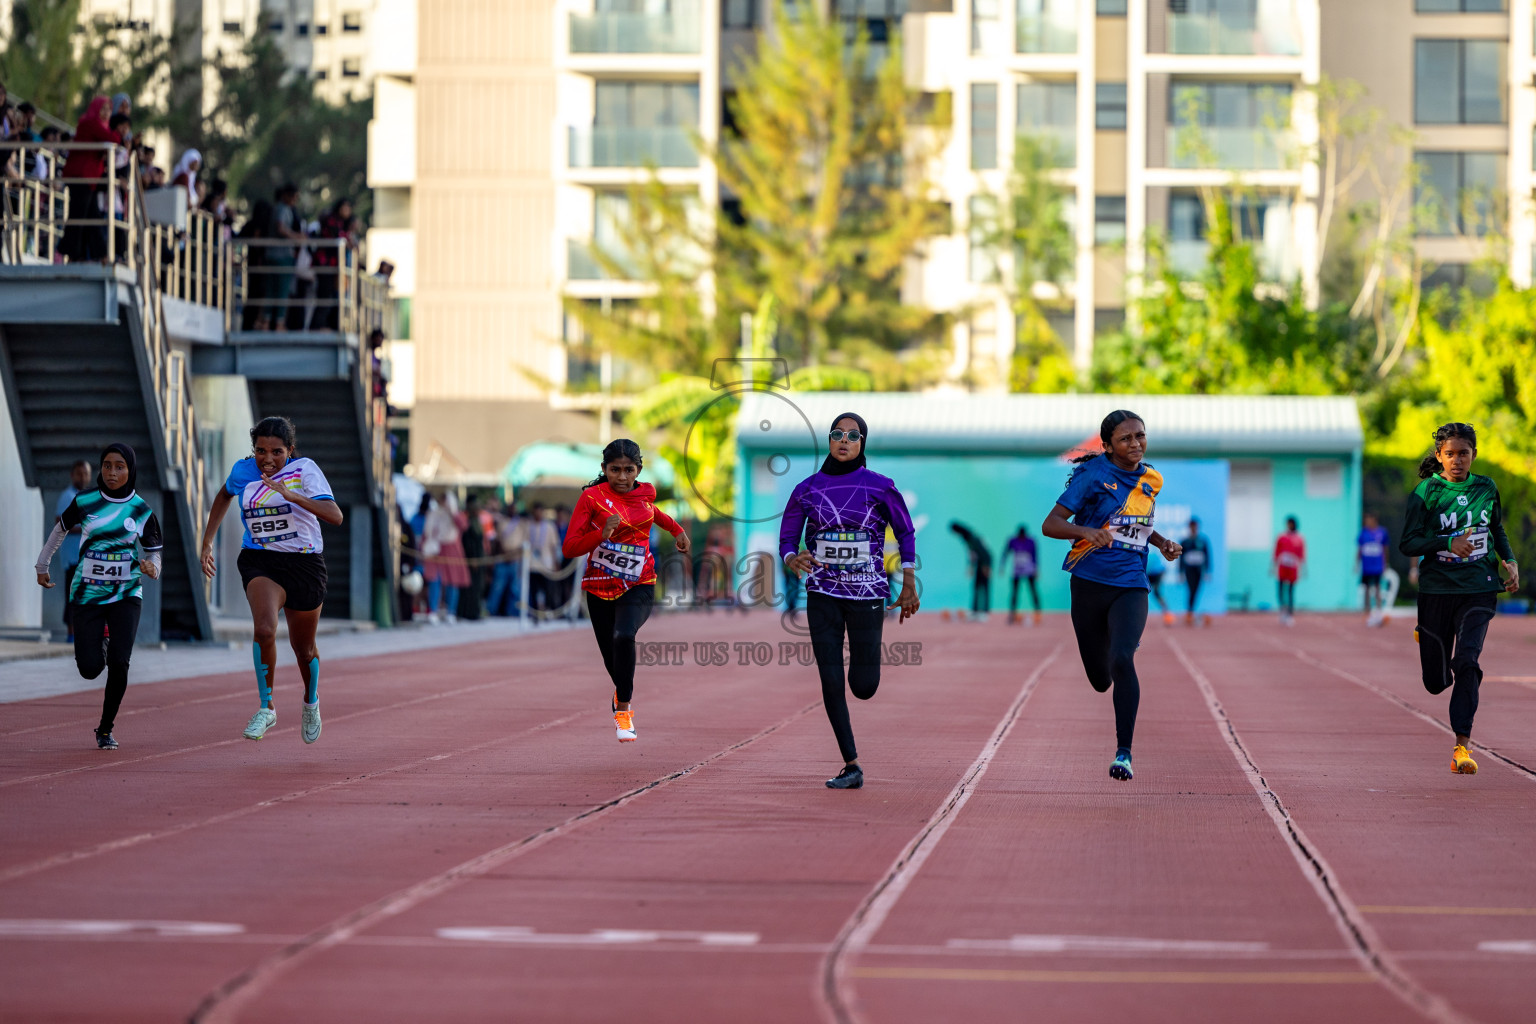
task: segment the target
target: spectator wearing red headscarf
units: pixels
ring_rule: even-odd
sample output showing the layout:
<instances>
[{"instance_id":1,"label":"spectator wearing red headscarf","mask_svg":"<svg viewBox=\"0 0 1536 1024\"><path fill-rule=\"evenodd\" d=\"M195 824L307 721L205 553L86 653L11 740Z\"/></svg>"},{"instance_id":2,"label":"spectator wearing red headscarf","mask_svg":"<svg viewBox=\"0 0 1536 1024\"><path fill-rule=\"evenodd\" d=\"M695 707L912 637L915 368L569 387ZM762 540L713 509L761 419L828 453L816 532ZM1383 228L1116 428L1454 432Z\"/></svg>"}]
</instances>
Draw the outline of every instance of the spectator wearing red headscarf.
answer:
<instances>
[{"instance_id":1,"label":"spectator wearing red headscarf","mask_svg":"<svg viewBox=\"0 0 1536 1024\"><path fill-rule=\"evenodd\" d=\"M102 189L100 182L105 176L109 151L94 147L72 149L64 165L62 175L68 182L69 217L61 247L64 254L73 261L104 261L107 257L106 210L98 200ZM106 96L96 96L78 122L73 141L79 143L122 143L121 134L108 127L109 102ZM94 224L77 224L80 219L101 221Z\"/></svg>"}]
</instances>

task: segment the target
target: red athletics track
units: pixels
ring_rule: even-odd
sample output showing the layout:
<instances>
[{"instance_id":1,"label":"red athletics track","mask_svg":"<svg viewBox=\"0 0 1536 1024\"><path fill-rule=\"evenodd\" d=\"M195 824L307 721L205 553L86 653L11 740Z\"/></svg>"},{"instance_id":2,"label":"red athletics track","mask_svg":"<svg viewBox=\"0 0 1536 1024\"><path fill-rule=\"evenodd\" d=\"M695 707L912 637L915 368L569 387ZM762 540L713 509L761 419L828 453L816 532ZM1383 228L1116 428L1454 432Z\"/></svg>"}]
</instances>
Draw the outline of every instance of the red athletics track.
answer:
<instances>
[{"instance_id":1,"label":"red athletics track","mask_svg":"<svg viewBox=\"0 0 1536 1024\"><path fill-rule=\"evenodd\" d=\"M1307 617L1283 632L1269 619L1233 617L1206 630L1149 628L1140 658L1144 689L1134 782L1109 780L1112 708L1083 681L1064 617L1040 629L941 622L926 613L886 638L923 641L923 665L888 668L879 696L853 709L869 783L856 793L821 788L838 761L810 667L642 667L637 685L638 744L614 743L594 646L581 632L328 663L324 678L325 735L311 748L297 739L296 672L285 665L278 684L279 727L258 745L238 737L251 705L245 673L131 687L115 754L83 747L98 701L88 693L0 707L0 1020L894 1021L1059 1019L1089 1021L1526 1021L1536 992L1536 887L1528 857L1536 829L1536 747L1536 628L1501 618L1491 632L1478 737L1509 761L1481 751L1479 776L1452 775L1442 700L1421 692L1409 625L1367 632L1355 617ZM775 617L713 615L654 617L648 640L784 640Z\"/></svg>"}]
</instances>

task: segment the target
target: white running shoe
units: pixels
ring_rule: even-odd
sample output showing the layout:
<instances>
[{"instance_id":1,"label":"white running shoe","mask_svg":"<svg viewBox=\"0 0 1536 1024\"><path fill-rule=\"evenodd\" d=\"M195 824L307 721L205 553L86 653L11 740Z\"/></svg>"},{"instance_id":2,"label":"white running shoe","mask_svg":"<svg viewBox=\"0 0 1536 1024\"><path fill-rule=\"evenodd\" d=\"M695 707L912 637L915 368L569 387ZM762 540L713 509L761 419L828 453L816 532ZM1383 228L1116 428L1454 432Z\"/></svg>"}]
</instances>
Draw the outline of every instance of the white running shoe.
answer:
<instances>
[{"instance_id":1,"label":"white running shoe","mask_svg":"<svg viewBox=\"0 0 1536 1024\"><path fill-rule=\"evenodd\" d=\"M251 740L260 740L269 729L276 723L277 717L274 709L261 708L251 718L243 733L244 737Z\"/></svg>"},{"instance_id":2,"label":"white running shoe","mask_svg":"<svg viewBox=\"0 0 1536 1024\"><path fill-rule=\"evenodd\" d=\"M634 724L632 711L627 710L623 711L614 711L617 738L619 742L632 742L638 739Z\"/></svg>"},{"instance_id":3,"label":"white running shoe","mask_svg":"<svg viewBox=\"0 0 1536 1024\"><path fill-rule=\"evenodd\" d=\"M303 741L308 744L316 742L320 736L322 725L318 704L313 705L304 705L302 710L301 731Z\"/></svg>"}]
</instances>

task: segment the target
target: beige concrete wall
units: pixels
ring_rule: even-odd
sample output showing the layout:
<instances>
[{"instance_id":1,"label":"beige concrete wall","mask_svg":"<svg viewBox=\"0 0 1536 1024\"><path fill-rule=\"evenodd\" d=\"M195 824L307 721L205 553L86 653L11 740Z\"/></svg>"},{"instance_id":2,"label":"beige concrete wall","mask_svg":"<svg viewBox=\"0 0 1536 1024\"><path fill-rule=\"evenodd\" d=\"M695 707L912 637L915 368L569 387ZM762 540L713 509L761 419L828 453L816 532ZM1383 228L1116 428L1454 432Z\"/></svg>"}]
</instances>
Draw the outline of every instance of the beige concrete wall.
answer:
<instances>
[{"instance_id":1,"label":"beige concrete wall","mask_svg":"<svg viewBox=\"0 0 1536 1024\"><path fill-rule=\"evenodd\" d=\"M597 441L595 417L584 413L552 409L543 398L528 401L419 399L411 412L412 461L423 469L437 459L437 477L452 477L461 473L498 473L520 446L538 440L587 443Z\"/></svg>"},{"instance_id":2,"label":"beige concrete wall","mask_svg":"<svg viewBox=\"0 0 1536 1024\"><path fill-rule=\"evenodd\" d=\"M535 403L549 415L537 379L559 379L561 309L554 263L555 171L564 161L555 127L556 85L552 0L434 0L420 5L417 76L417 161L413 216L417 237L417 278L413 312L417 362L417 405L413 415L412 462L423 463L433 443L442 445L474 473L500 469L517 445L541 434L523 412L507 420L531 435L501 429L490 409L500 404ZM479 409L478 418L446 415L455 407Z\"/></svg>"}]
</instances>

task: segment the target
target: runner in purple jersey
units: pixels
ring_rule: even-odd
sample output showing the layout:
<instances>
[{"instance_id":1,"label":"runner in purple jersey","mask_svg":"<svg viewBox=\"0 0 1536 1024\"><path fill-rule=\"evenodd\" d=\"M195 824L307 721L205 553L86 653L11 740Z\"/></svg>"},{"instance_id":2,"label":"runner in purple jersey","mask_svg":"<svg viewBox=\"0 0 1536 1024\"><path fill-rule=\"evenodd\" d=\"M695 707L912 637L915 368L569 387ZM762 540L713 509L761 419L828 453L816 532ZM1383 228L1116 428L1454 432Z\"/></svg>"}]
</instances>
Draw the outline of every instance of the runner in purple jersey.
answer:
<instances>
[{"instance_id":1,"label":"runner in purple jersey","mask_svg":"<svg viewBox=\"0 0 1536 1024\"><path fill-rule=\"evenodd\" d=\"M904 500L893 481L866 468L864 451L869 430L862 418L850 412L836 418L829 435L829 454L819 471L795 487L781 522L780 552L786 566L806 579L808 624L828 716L845 762L843 771L825 784L830 788L861 788L863 777L852 733L845 692L843 649L845 631L850 651L846 685L861 700L872 698L879 684L883 618L890 595L884 568L884 541L887 525L896 534L904 582L898 600L901 623L919 608L915 579L915 531ZM803 538L809 550L799 550Z\"/></svg>"}]
</instances>

